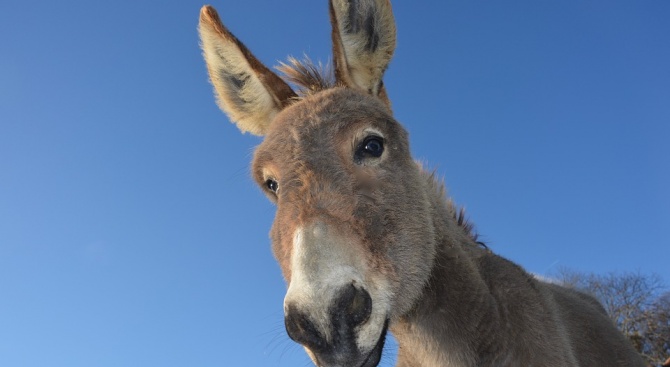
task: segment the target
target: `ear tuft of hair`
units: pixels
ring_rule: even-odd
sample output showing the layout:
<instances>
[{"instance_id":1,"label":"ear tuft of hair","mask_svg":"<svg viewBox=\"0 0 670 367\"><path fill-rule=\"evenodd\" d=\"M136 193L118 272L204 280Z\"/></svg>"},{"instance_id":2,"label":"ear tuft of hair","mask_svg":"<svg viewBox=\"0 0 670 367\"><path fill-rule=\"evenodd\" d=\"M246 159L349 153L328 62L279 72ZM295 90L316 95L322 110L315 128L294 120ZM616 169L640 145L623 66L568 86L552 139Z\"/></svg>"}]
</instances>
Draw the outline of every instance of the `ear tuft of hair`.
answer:
<instances>
[{"instance_id":1,"label":"ear tuft of hair","mask_svg":"<svg viewBox=\"0 0 670 367\"><path fill-rule=\"evenodd\" d=\"M305 96L334 87L336 85L333 72L328 64L324 65L320 62L316 65L309 57L305 56L303 60L299 60L293 57L289 57L286 63L282 62L275 68L281 72L283 78L288 82L298 87L297 91L300 96Z\"/></svg>"}]
</instances>

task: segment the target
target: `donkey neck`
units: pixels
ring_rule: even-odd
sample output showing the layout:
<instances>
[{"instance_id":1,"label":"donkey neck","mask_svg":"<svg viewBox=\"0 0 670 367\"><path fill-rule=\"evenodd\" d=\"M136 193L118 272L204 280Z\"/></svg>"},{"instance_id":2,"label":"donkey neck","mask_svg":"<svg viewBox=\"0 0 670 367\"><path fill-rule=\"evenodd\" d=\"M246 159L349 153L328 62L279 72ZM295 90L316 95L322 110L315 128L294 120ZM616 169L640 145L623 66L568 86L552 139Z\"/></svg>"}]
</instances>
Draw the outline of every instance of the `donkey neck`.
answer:
<instances>
[{"instance_id":1,"label":"donkey neck","mask_svg":"<svg viewBox=\"0 0 670 367\"><path fill-rule=\"evenodd\" d=\"M469 226L465 223L459 224L458 216L455 206L447 199L441 184L427 174L429 191L435 196L431 202L435 203L433 210L437 249L433 268L429 279L421 296L410 311L392 322L391 329L399 344L399 366L459 366L474 365L480 348L489 341L481 341L482 331L491 330L498 322L495 302L477 266L478 257L487 256L488 250L482 248L469 233Z\"/></svg>"}]
</instances>

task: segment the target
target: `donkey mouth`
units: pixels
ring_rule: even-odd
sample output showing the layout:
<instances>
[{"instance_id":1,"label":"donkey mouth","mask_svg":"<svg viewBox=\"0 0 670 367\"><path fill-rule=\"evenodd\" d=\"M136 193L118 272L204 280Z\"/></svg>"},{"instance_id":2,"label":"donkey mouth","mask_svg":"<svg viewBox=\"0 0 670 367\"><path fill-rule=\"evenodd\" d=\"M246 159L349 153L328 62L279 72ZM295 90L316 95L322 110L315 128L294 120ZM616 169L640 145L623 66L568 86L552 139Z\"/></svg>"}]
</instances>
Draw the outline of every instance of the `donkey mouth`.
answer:
<instances>
[{"instance_id":1,"label":"donkey mouth","mask_svg":"<svg viewBox=\"0 0 670 367\"><path fill-rule=\"evenodd\" d=\"M385 323L377 343L360 366L361 367L376 367L380 362L385 342L385 340L388 328L389 321L390 320L386 319Z\"/></svg>"},{"instance_id":2,"label":"donkey mouth","mask_svg":"<svg viewBox=\"0 0 670 367\"><path fill-rule=\"evenodd\" d=\"M367 355L362 355L361 351L355 347L351 346L337 352L330 348L321 351L321 353L316 352L311 355L317 367L341 366L348 367L376 367L380 362L385 342L389 322L387 318L385 322L379 337L375 345Z\"/></svg>"}]
</instances>

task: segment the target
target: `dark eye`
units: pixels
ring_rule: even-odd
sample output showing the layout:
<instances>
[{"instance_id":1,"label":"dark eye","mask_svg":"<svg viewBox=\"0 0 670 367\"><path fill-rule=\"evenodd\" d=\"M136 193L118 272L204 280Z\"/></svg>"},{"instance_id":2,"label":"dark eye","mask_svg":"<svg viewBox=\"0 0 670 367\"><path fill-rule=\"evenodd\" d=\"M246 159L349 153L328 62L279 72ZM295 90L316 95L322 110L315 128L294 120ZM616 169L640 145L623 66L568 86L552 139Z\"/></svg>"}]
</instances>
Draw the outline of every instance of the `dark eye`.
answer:
<instances>
[{"instance_id":1,"label":"dark eye","mask_svg":"<svg viewBox=\"0 0 670 367\"><path fill-rule=\"evenodd\" d=\"M265 182L265 186L271 191L275 193L277 193L278 187L278 182L272 179L267 179Z\"/></svg>"},{"instance_id":2,"label":"dark eye","mask_svg":"<svg viewBox=\"0 0 670 367\"><path fill-rule=\"evenodd\" d=\"M377 158L381 156L384 150L383 138L375 136L368 137L360 144L355 153L355 159L359 164L365 157L370 157Z\"/></svg>"},{"instance_id":3,"label":"dark eye","mask_svg":"<svg viewBox=\"0 0 670 367\"><path fill-rule=\"evenodd\" d=\"M368 138L365 142L364 148L365 152L371 155L371 156L378 157L383 153L383 143L380 138L372 137L374 138Z\"/></svg>"}]
</instances>

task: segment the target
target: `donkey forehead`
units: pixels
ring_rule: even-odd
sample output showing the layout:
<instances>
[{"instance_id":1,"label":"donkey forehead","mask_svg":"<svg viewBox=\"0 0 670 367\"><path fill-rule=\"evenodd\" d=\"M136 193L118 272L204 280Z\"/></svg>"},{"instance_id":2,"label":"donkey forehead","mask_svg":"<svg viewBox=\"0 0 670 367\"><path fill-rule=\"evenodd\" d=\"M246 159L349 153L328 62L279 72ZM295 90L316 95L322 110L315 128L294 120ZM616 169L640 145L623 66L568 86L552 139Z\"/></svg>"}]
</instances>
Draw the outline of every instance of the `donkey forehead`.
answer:
<instances>
[{"instance_id":1,"label":"donkey forehead","mask_svg":"<svg viewBox=\"0 0 670 367\"><path fill-rule=\"evenodd\" d=\"M392 117L388 107L376 98L348 88L334 88L304 98L285 109L276 116L265 138L256 151L254 165L263 164L270 160L284 164L297 160L307 160L320 157L308 154L310 153L331 151L351 143L358 133L367 129L378 132L387 137L404 135L404 130Z\"/></svg>"}]
</instances>

